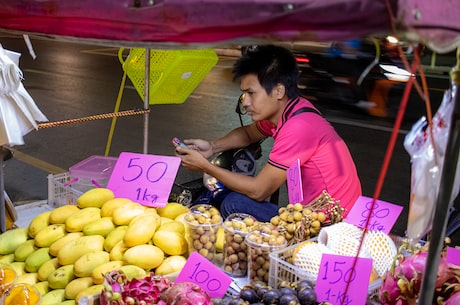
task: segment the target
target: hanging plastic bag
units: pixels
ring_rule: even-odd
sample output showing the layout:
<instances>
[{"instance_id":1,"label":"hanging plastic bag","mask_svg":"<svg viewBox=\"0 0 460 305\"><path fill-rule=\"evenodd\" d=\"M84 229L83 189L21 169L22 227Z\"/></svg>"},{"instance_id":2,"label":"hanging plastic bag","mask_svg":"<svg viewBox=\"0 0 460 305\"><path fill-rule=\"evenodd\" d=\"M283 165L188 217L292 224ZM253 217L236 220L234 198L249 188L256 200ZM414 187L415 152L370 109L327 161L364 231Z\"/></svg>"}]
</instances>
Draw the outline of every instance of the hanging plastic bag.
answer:
<instances>
[{"instance_id":1,"label":"hanging plastic bag","mask_svg":"<svg viewBox=\"0 0 460 305\"><path fill-rule=\"evenodd\" d=\"M425 117L416 122L411 130L405 137L404 146L411 158L411 191L409 211L406 235L414 244L421 239L431 230L437 198L440 186L441 171L442 171L454 104L454 91L446 91L442 102L432 121L432 132L430 132L428 124ZM458 175L456 176L451 198L451 202L455 199L459 190ZM457 174L459 167L457 164Z\"/></svg>"},{"instance_id":2,"label":"hanging plastic bag","mask_svg":"<svg viewBox=\"0 0 460 305\"><path fill-rule=\"evenodd\" d=\"M34 129L38 129L38 122L48 121L45 115L39 109L32 98L23 86L22 81L23 75L18 65L20 54L15 52L4 50L0 43L0 145L6 144L11 146L24 144L23 136Z\"/></svg>"}]
</instances>

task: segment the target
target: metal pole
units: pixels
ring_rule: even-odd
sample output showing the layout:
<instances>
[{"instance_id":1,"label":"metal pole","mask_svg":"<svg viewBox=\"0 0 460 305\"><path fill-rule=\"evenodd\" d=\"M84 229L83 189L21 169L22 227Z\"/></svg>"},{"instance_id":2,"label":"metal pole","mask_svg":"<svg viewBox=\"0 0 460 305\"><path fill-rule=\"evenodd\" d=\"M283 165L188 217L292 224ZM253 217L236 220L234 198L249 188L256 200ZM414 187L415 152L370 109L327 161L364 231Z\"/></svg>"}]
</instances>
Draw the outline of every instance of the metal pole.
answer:
<instances>
[{"instance_id":1,"label":"metal pole","mask_svg":"<svg viewBox=\"0 0 460 305\"><path fill-rule=\"evenodd\" d=\"M436 203L436 207L430 237L429 248L419 298L419 305L431 305L433 299L437 277L438 268L448 220L448 212L451 201L451 197L456 174L457 165L459 156L460 142L460 96L457 92L454 98L454 108L444 160L440 182L440 187Z\"/></svg>"},{"instance_id":2,"label":"metal pole","mask_svg":"<svg viewBox=\"0 0 460 305\"><path fill-rule=\"evenodd\" d=\"M5 206L4 185L4 176L3 167L4 159L3 161L4 156L3 151L3 146L0 145L0 220L1 228L0 228L2 233L6 231L6 217Z\"/></svg>"},{"instance_id":3,"label":"metal pole","mask_svg":"<svg viewBox=\"0 0 460 305\"><path fill-rule=\"evenodd\" d=\"M145 62L145 72L144 81L145 79L144 88L144 110L148 110L149 108L149 98L150 76L150 49L146 47ZM144 134L143 153L146 154L148 153L148 138L149 116L149 112L146 112L143 117L144 119L144 131L143 129Z\"/></svg>"}]
</instances>

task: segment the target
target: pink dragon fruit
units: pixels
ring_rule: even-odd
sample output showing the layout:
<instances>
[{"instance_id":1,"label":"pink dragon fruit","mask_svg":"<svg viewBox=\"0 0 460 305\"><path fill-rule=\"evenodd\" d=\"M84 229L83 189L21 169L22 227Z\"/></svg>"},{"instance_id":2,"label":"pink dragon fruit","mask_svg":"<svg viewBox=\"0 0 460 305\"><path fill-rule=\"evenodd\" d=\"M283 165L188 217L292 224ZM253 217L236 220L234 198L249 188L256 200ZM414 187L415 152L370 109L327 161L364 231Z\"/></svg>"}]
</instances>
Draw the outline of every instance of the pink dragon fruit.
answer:
<instances>
[{"instance_id":1,"label":"pink dragon fruit","mask_svg":"<svg viewBox=\"0 0 460 305\"><path fill-rule=\"evenodd\" d=\"M149 305L156 304L159 300L160 294L167 290L172 285L169 279L162 276L156 275L152 272L144 278L140 279L135 278L128 281L122 272L115 270L104 275L104 288L100 296L100 305Z\"/></svg>"},{"instance_id":2,"label":"pink dragon fruit","mask_svg":"<svg viewBox=\"0 0 460 305\"><path fill-rule=\"evenodd\" d=\"M416 304L422 281L428 252L426 251L419 251L408 257L398 256L393 268L386 273L380 291L380 300L382 305L409 305ZM454 275L454 273L444 258L441 257L438 270L436 284L435 283L436 289L440 289L443 284L451 279Z\"/></svg>"},{"instance_id":3,"label":"pink dragon fruit","mask_svg":"<svg viewBox=\"0 0 460 305\"><path fill-rule=\"evenodd\" d=\"M195 283L189 282L181 282L175 284L170 288L163 292L160 296L160 302L157 304L178 305L211 305L211 299L208 293Z\"/></svg>"}]
</instances>

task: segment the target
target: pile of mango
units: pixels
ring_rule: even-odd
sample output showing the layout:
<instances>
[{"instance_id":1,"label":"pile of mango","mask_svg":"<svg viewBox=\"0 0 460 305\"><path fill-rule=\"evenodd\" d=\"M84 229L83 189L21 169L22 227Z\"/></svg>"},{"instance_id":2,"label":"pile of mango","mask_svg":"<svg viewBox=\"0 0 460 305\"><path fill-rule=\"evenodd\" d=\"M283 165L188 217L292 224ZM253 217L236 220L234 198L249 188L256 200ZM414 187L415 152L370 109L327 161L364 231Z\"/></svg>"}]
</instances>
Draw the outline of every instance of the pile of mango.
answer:
<instances>
[{"instance_id":1,"label":"pile of mango","mask_svg":"<svg viewBox=\"0 0 460 305\"><path fill-rule=\"evenodd\" d=\"M34 286L41 294L41 305L60 304L68 305L77 304L79 299L84 296L97 294L102 290L103 274L116 269L121 270L130 278L144 277L151 271L164 275L180 271L185 264L188 253L188 244L186 238L186 228L183 219L189 208L177 203L169 203L163 208L146 207L125 198L115 198L111 190L104 188L93 188L79 197L76 205L65 205L42 213L34 217L27 228L15 228L0 234L0 263L13 267L17 276L15 283L26 283Z\"/></svg>"}]
</instances>

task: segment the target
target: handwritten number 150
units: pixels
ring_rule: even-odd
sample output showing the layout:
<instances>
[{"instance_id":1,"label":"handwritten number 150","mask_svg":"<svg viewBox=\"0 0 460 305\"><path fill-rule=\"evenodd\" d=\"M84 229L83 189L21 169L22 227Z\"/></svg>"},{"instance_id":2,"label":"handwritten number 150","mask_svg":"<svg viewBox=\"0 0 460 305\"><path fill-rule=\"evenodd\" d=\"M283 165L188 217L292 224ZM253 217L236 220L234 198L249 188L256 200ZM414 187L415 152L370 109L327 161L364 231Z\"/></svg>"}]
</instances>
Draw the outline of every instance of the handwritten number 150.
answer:
<instances>
[{"instance_id":1,"label":"handwritten number 150","mask_svg":"<svg viewBox=\"0 0 460 305\"><path fill-rule=\"evenodd\" d=\"M145 172L145 179L150 182L153 183L157 182L162 179L166 172L168 168L168 164L165 162L155 162L148 166ZM127 177L127 175L123 175L122 179L127 182L131 182L138 179L144 175L144 168L145 164L139 164L137 161L141 158L130 158L127 167L129 170L130 177Z\"/></svg>"},{"instance_id":2,"label":"handwritten number 150","mask_svg":"<svg viewBox=\"0 0 460 305\"><path fill-rule=\"evenodd\" d=\"M345 262L341 261L343 262L334 262L332 267L331 265L332 270L329 270L329 262L325 262L324 267L324 275L322 279L325 280L329 280L330 285L331 284L335 284L341 281L345 283L349 283L353 281L356 277L356 273L354 269L349 267L347 270L345 265L344 267Z\"/></svg>"}]
</instances>

